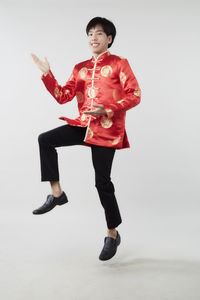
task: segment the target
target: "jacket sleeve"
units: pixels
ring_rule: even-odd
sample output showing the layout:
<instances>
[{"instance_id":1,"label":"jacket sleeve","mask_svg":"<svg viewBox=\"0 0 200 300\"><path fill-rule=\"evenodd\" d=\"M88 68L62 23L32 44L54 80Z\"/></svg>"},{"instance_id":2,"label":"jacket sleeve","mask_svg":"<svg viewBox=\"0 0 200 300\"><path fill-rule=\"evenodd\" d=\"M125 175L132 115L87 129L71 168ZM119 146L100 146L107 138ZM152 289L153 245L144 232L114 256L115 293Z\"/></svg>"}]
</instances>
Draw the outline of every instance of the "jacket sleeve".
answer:
<instances>
[{"instance_id":1,"label":"jacket sleeve","mask_svg":"<svg viewBox=\"0 0 200 300\"><path fill-rule=\"evenodd\" d=\"M112 117L114 113L114 112L121 111L125 111L139 104L141 100L141 91L136 78L131 68L127 59L123 57L119 63L118 73L119 77L119 78L124 94L123 98L119 100L115 103L107 104L109 105L104 105L104 109L105 109L108 116L108 117Z\"/></svg>"},{"instance_id":2,"label":"jacket sleeve","mask_svg":"<svg viewBox=\"0 0 200 300\"><path fill-rule=\"evenodd\" d=\"M51 70L45 75L46 74L42 74L41 79L46 87L47 89L59 104L63 104L72 100L74 97L76 93L76 79L77 73L76 66L75 66L68 80L64 86L59 85L53 74Z\"/></svg>"}]
</instances>

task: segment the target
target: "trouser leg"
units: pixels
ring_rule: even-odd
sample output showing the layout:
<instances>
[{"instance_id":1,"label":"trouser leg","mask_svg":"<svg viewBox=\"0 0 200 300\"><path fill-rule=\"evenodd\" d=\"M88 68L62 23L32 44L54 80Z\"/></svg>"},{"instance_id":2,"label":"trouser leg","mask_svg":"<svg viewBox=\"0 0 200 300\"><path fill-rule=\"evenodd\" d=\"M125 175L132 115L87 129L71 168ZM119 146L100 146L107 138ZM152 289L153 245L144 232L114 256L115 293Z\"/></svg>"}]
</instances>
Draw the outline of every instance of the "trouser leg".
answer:
<instances>
[{"instance_id":1,"label":"trouser leg","mask_svg":"<svg viewBox=\"0 0 200 300\"><path fill-rule=\"evenodd\" d=\"M41 176L41 181L59 181L58 155L57 152L56 147L76 145L81 145L86 143L83 141L87 127L70 126L69 124L65 124L67 125L60 126L54 129L39 134L38 138L40 158Z\"/></svg>"},{"instance_id":2,"label":"trouser leg","mask_svg":"<svg viewBox=\"0 0 200 300\"><path fill-rule=\"evenodd\" d=\"M95 172L95 185L97 189L101 203L104 209L108 229L114 228L118 226L122 221L117 201L115 195L115 189L110 176L112 164L116 148L103 147L101 146L91 145L92 157L93 164Z\"/></svg>"}]
</instances>

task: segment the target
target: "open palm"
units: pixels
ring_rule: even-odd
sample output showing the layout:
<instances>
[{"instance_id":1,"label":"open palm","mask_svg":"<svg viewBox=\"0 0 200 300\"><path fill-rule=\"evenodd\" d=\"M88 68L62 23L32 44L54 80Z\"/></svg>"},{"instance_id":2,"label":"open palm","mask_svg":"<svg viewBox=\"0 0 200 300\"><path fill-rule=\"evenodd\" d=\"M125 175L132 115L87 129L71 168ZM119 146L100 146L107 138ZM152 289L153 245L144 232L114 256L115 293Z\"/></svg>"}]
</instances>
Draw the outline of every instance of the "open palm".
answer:
<instances>
[{"instance_id":1,"label":"open palm","mask_svg":"<svg viewBox=\"0 0 200 300\"><path fill-rule=\"evenodd\" d=\"M49 62L48 62L46 57L45 56L45 60L44 62L39 59L35 54L31 53L31 55L34 61L37 65L40 70L44 73L48 73L50 69L50 67Z\"/></svg>"}]
</instances>

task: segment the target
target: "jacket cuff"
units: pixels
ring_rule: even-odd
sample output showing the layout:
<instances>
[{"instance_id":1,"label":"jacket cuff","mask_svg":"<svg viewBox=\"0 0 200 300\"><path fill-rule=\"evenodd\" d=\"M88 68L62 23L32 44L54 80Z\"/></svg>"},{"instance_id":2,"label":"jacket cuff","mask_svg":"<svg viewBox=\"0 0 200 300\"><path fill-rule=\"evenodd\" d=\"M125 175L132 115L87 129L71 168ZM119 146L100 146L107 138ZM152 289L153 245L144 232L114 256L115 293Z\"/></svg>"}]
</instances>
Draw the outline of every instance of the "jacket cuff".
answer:
<instances>
[{"instance_id":1,"label":"jacket cuff","mask_svg":"<svg viewBox=\"0 0 200 300\"><path fill-rule=\"evenodd\" d=\"M53 78L53 75L50 69L48 72L49 73L44 73L41 75L41 79L44 79L49 76L52 78Z\"/></svg>"}]
</instances>

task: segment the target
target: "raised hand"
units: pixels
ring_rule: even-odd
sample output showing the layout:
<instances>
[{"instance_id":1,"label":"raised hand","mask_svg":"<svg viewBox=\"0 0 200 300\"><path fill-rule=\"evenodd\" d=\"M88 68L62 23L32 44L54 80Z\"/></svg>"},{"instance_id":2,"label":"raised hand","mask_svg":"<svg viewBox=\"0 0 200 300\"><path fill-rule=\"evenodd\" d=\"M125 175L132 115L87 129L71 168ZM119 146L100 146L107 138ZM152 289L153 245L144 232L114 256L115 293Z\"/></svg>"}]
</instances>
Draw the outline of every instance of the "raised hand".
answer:
<instances>
[{"instance_id":1,"label":"raised hand","mask_svg":"<svg viewBox=\"0 0 200 300\"><path fill-rule=\"evenodd\" d=\"M45 60L44 62L39 59L35 54L31 53L31 55L34 61L37 65L38 67L44 74L45 75L49 72L50 68L49 62L48 62L46 57L45 56Z\"/></svg>"}]
</instances>

